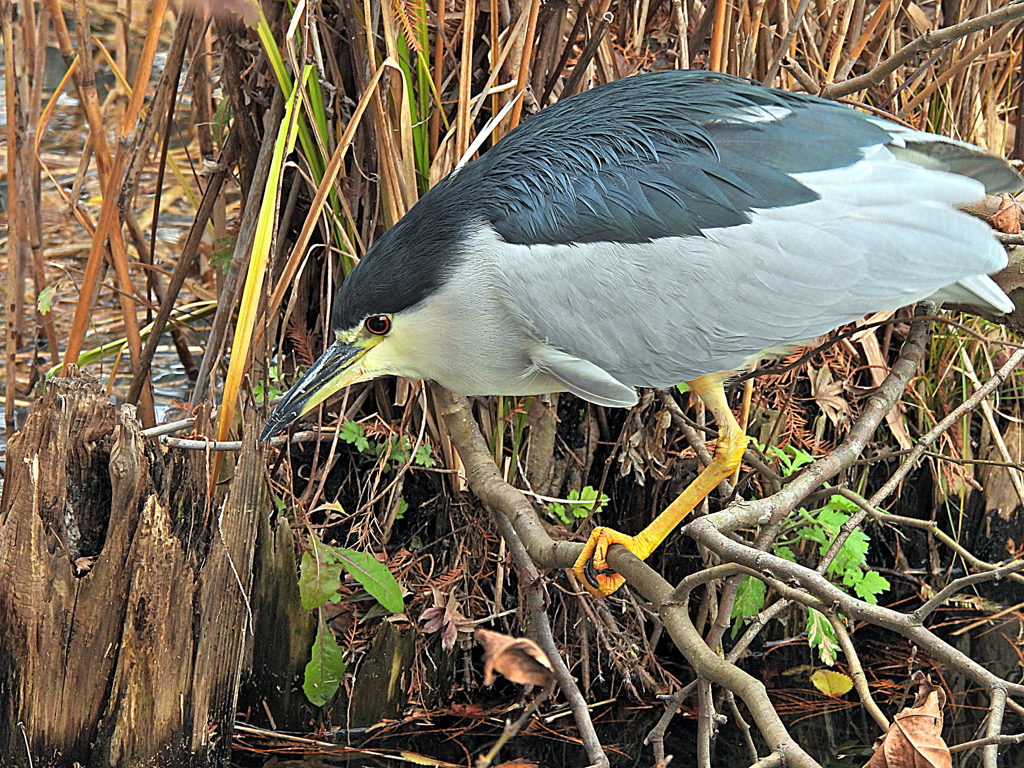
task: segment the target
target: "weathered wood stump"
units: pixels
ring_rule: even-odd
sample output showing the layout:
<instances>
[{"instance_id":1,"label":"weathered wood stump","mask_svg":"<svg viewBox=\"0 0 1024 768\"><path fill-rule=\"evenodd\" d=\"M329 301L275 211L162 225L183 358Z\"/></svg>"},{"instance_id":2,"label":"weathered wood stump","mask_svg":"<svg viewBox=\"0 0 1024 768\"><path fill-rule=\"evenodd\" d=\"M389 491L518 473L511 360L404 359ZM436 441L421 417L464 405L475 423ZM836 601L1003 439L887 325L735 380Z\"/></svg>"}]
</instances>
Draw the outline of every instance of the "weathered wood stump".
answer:
<instances>
[{"instance_id":1,"label":"weathered wood stump","mask_svg":"<svg viewBox=\"0 0 1024 768\"><path fill-rule=\"evenodd\" d=\"M142 437L131 408L116 408L94 383L78 376L51 382L22 429L8 444L7 475L0 507L0 765L45 767L214 766L228 761L240 677L271 636L291 635L291 660L276 659L275 680L254 694L269 708L277 707L276 690L290 695L305 659L295 657L294 647L309 646L308 617L283 609L292 625L283 629L274 596L274 583L294 586L295 570L290 533L271 530L271 511L254 416L246 418L244 446L225 494L208 501L205 454L172 450L165 454ZM263 553L271 553L254 581L254 555L260 530ZM253 643L253 616L258 616L257 639ZM257 592L262 605L251 603Z\"/></svg>"}]
</instances>

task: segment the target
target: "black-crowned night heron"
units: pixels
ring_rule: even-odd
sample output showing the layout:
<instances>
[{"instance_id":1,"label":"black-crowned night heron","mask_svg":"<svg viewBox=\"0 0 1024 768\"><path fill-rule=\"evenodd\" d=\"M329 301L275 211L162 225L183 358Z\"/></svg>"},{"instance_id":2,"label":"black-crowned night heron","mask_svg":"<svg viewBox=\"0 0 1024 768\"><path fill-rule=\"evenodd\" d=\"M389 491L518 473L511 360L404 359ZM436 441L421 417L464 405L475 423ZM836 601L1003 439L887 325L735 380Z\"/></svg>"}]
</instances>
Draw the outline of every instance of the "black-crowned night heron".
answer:
<instances>
[{"instance_id":1,"label":"black-crowned night heron","mask_svg":"<svg viewBox=\"0 0 1024 768\"><path fill-rule=\"evenodd\" d=\"M463 395L534 395L566 390L599 405L628 407L637 403L636 387L664 387L686 382L712 412L720 430L713 460L687 489L642 532L630 537L601 526L594 531L574 570L594 594L611 594L623 581L605 561L608 545L620 543L644 559L741 460L746 439L725 401L723 382L761 357L813 338L866 314L930 298L1009 312L1014 305L988 276L1007 265L1006 254L986 224L956 209L992 193L1018 191L1023 181L1008 164L972 145L913 130L813 97L770 89L730 76L690 70L652 74L616 81L560 102L532 117L482 156L439 182L368 251L341 286L331 320L334 343L275 408L265 427L264 440L348 384L388 374L433 380Z\"/></svg>"}]
</instances>

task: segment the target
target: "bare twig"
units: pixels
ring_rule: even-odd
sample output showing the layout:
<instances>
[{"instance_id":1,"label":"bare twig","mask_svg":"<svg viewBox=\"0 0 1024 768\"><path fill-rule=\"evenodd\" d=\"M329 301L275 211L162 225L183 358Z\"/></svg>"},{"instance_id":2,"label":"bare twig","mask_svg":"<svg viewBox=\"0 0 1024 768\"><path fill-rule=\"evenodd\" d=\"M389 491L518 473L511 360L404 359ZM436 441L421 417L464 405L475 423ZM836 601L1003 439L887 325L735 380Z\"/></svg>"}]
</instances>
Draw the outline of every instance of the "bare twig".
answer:
<instances>
[{"instance_id":1,"label":"bare twig","mask_svg":"<svg viewBox=\"0 0 1024 768\"><path fill-rule=\"evenodd\" d=\"M595 767L606 768L610 765L594 729L589 709L584 698L559 653L552 634L546 611L546 597L544 593L544 581L512 524L501 511L495 510L492 516L516 563L527 599L532 624L537 637L537 643L545 653L552 665L556 680L560 685L572 710L590 762Z\"/></svg>"},{"instance_id":2,"label":"bare twig","mask_svg":"<svg viewBox=\"0 0 1024 768\"><path fill-rule=\"evenodd\" d=\"M758 757L756 746L750 732L750 727L736 703L734 694L730 691L726 691L725 695L725 699L729 706L735 724L739 729L743 738L743 741L748 753L748 758L752 764L757 763Z\"/></svg>"},{"instance_id":3,"label":"bare twig","mask_svg":"<svg viewBox=\"0 0 1024 768\"><path fill-rule=\"evenodd\" d=\"M992 744L1003 745L1019 744L1024 742L1024 733L1006 734L993 737L987 737L948 747L951 753L958 753L972 750Z\"/></svg>"},{"instance_id":4,"label":"bare twig","mask_svg":"<svg viewBox=\"0 0 1024 768\"><path fill-rule=\"evenodd\" d=\"M986 726L985 738L992 739L1001 735L1001 731L1007 696L1007 687L995 682L990 689L990 700L989 711ZM998 768L999 743L989 742L982 749L982 763L984 768Z\"/></svg>"},{"instance_id":5,"label":"bare twig","mask_svg":"<svg viewBox=\"0 0 1024 768\"><path fill-rule=\"evenodd\" d=\"M507 722L499 739L486 755L481 756L475 763L475 768L489 768L495 758L502 747L521 730L543 702L549 697L557 684L557 679L553 678L548 685L542 688L527 707L521 716L513 723Z\"/></svg>"},{"instance_id":6,"label":"bare twig","mask_svg":"<svg viewBox=\"0 0 1024 768\"><path fill-rule=\"evenodd\" d=\"M869 501L849 489L837 488L835 492L856 503L875 521L885 523L910 527L924 530L955 553L971 566L986 571L993 571L1002 567L1002 565L989 563L980 559L964 547L952 537L940 528L937 521L914 518L883 512L872 506ZM1024 584L1024 575L1017 573L1009 573L1006 577L1018 583Z\"/></svg>"},{"instance_id":7,"label":"bare twig","mask_svg":"<svg viewBox=\"0 0 1024 768\"><path fill-rule=\"evenodd\" d=\"M845 625L834 612L828 611L823 614L829 621L850 667L850 675L854 683L855 688L862 703L883 733L889 729L890 723L876 703L870 693L866 677L858 655Z\"/></svg>"},{"instance_id":8,"label":"bare twig","mask_svg":"<svg viewBox=\"0 0 1024 768\"><path fill-rule=\"evenodd\" d=\"M967 586L987 581L997 581L1006 576L1024 569L1024 560L1018 560L990 571L984 571L959 578L951 582L911 614L912 618L921 623L930 613L943 604L952 596Z\"/></svg>"},{"instance_id":9,"label":"bare twig","mask_svg":"<svg viewBox=\"0 0 1024 768\"><path fill-rule=\"evenodd\" d=\"M741 573L764 579L784 599L766 611L782 611L789 599L825 612L830 610L898 632L939 660L955 668L990 691L1000 687L1016 695L1024 694L1024 686L1007 683L903 614L850 596L815 571L738 542L727 534L734 530L781 520L823 482L856 460L873 432L902 391L924 357L928 329L919 314L892 370L870 399L842 445L798 474L778 493L765 499L740 503L689 523L683 531L728 563L687 577L674 591L658 573L619 546L609 548L610 564L653 604L677 646L701 677L740 695L773 753L785 754L787 765L809 768L818 764L794 742L772 706L763 684L716 654L696 631L686 609L689 591L699 584ZM489 455L486 444L471 420L465 402L438 389L434 390L454 444L463 458L470 487L490 508L502 511L535 563L563 568L573 564L581 545L550 540L527 499L502 480Z\"/></svg>"},{"instance_id":10,"label":"bare twig","mask_svg":"<svg viewBox=\"0 0 1024 768\"><path fill-rule=\"evenodd\" d=\"M716 654L702 639L691 621L689 613L689 595L695 587L724 576L739 573L759 576L758 570L729 564L705 570L685 577L673 591L660 593L656 602L666 626L677 645L693 666L699 677L718 684L738 694L745 702L764 738L773 752L780 752L786 755L787 765L797 768L821 768L793 739L772 704L763 683Z\"/></svg>"},{"instance_id":11,"label":"bare twig","mask_svg":"<svg viewBox=\"0 0 1024 768\"><path fill-rule=\"evenodd\" d=\"M806 11L810 4L810 0L801 0L792 18L789 29L778 47L772 64L768 67L766 76L763 81L766 84L771 84L778 72L783 60L788 54L793 41L799 29Z\"/></svg>"},{"instance_id":12,"label":"bare twig","mask_svg":"<svg viewBox=\"0 0 1024 768\"><path fill-rule=\"evenodd\" d=\"M716 728L716 716L710 682L705 679L699 678L697 682L698 700L699 704L697 744L697 762L698 768L711 768L711 747Z\"/></svg>"},{"instance_id":13,"label":"bare twig","mask_svg":"<svg viewBox=\"0 0 1024 768\"><path fill-rule=\"evenodd\" d=\"M873 507L878 507L896 488L913 467L916 462L928 447L943 433L960 420L962 416L971 411L992 392L1002 384L1024 359L1024 349L1018 349L1012 354L1004 365L982 386L918 440L917 444L900 467L872 497L868 504Z\"/></svg>"},{"instance_id":14,"label":"bare twig","mask_svg":"<svg viewBox=\"0 0 1024 768\"><path fill-rule=\"evenodd\" d=\"M992 12L937 30L927 31L875 67L869 72L843 82L826 85L821 91L821 96L832 99L837 99L874 86L880 85L887 76L903 65L908 63L919 53L936 49L975 32L1024 17L1024 3L1016 0Z\"/></svg>"}]
</instances>

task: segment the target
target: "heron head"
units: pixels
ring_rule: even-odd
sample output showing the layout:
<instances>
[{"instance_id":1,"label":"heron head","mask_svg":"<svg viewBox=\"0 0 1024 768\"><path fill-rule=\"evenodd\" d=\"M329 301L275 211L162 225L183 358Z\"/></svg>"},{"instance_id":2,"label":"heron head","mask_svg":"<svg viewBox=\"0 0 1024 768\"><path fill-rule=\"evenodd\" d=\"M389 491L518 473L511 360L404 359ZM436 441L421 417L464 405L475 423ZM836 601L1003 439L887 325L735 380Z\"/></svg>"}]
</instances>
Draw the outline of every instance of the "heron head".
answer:
<instances>
[{"instance_id":1,"label":"heron head","mask_svg":"<svg viewBox=\"0 0 1024 768\"><path fill-rule=\"evenodd\" d=\"M441 354L451 345L443 329L451 324L445 319L451 312L450 286L454 267L464 251L467 223L430 203L433 189L398 223L382 235L342 283L331 315L332 344L280 401L268 419L260 439L266 440L346 386L389 374L415 378L431 378L431 372L423 361Z\"/></svg>"}]
</instances>

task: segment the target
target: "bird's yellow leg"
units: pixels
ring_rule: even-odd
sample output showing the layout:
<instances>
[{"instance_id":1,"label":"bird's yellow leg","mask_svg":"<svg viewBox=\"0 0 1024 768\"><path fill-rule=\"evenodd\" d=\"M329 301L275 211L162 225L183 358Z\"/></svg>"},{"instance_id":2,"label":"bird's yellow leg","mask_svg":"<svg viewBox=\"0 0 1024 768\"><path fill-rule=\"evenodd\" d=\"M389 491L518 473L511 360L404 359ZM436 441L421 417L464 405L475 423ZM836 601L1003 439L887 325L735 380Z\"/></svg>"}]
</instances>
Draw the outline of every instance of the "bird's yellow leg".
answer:
<instances>
[{"instance_id":1,"label":"bird's yellow leg","mask_svg":"<svg viewBox=\"0 0 1024 768\"><path fill-rule=\"evenodd\" d=\"M646 529L634 536L629 536L605 527L598 527L592 533L584 549L573 568L574 573L589 592L599 598L612 594L624 583L624 578L610 569L606 560L608 548L613 544L621 544L642 560L650 555L693 509L739 466L746 446L746 437L728 406L723 387L727 374L706 375L689 383L690 388L712 413L718 428L718 440L712 461L698 476Z\"/></svg>"}]
</instances>

